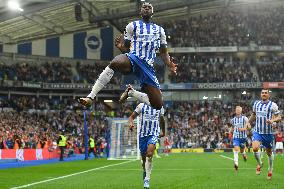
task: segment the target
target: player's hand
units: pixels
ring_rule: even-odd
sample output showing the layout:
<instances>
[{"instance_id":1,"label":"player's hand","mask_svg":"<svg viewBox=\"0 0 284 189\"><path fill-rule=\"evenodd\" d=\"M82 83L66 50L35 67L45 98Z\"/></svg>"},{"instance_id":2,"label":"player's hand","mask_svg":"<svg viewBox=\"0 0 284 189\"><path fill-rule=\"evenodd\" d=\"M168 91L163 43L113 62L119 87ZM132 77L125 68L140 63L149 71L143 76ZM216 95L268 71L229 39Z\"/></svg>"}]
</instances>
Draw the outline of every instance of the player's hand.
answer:
<instances>
[{"instance_id":1,"label":"player's hand","mask_svg":"<svg viewBox=\"0 0 284 189\"><path fill-rule=\"evenodd\" d=\"M171 63L169 67L171 72L175 74L176 76L177 74L177 64L174 63L174 58L172 57L170 57L170 63Z\"/></svg>"},{"instance_id":2,"label":"player's hand","mask_svg":"<svg viewBox=\"0 0 284 189\"><path fill-rule=\"evenodd\" d=\"M130 131L133 131L134 127L134 122L133 121L129 121L129 127Z\"/></svg>"},{"instance_id":3,"label":"player's hand","mask_svg":"<svg viewBox=\"0 0 284 189\"><path fill-rule=\"evenodd\" d=\"M251 124L249 123L247 123L245 127L248 129L246 130L250 130L251 128Z\"/></svg>"},{"instance_id":4,"label":"player's hand","mask_svg":"<svg viewBox=\"0 0 284 189\"><path fill-rule=\"evenodd\" d=\"M273 123L274 122L268 119L266 121L267 124L272 125Z\"/></svg>"},{"instance_id":5,"label":"player's hand","mask_svg":"<svg viewBox=\"0 0 284 189\"><path fill-rule=\"evenodd\" d=\"M123 48L124 44L123 34L118 35L115 39L115 46L120 49Z\"/></svg>"}]
</instances>

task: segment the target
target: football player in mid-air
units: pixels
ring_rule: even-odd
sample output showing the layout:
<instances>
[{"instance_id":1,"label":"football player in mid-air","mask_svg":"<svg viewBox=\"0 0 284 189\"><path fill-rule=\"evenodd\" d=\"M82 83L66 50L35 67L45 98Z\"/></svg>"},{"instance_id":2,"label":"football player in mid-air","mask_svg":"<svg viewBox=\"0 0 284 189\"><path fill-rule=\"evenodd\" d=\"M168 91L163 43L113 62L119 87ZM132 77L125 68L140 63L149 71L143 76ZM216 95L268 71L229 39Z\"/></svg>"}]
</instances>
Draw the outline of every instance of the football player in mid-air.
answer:
<instances>
[{"instance_id":1,"label":"football player in mid-air","mask_svg":"<svg viewBox=\"0 0 284 189\"><path fill-rule=\"evenodd\" d=\"M119 72L125 74L134 73L140 81L142 90L144 93L129 89L128 87L121 97L119 101L123 102L129 96L134 97L160 111L163 105L162 96L159 83L155 73L153 65L157 50L159 49L162 60L167 65L171 72L176 73L177 66L170 57L167 51L167 43L164 29L160 26L151 22L151 18L153 15L153 7L151 3L146 2L143 3L140 11L141 19L130 23L126 26L123 39L122 35L115 40L115 45L123 53L115 57L100 75L93 86L89 95L85 98L80 98L79 101L83 106L90 106L97 93L100 91L109 83L115 72Z\"/></svg>"}]
</instances>

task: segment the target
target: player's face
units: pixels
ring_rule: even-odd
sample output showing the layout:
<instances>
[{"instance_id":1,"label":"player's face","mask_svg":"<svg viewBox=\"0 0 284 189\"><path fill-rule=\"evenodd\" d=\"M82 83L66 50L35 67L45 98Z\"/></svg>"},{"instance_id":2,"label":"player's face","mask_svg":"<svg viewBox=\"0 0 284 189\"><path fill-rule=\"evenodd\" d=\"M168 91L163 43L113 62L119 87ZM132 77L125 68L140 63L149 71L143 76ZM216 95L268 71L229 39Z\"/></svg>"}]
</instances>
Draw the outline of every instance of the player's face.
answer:
<instances>
[{"instance_id":1,"label":"player's face","mask_svg":"<svg viewBox=\"0 0 284 189\"><path fill-rule=\"evenodd\" d=\"M237 106L235 111L237 115L240 115L242 112L242 108L239 106Z\"/></svg>"},{"instance_id":2,"label":"player's face","mask_svg":"<svg viewBox=\"0 0 284 189\"><path fill-rule=\"evenodd\" d=\"M153 8L151 4L143 4L141 8L141 9L140 13L143 18L148 18L149 19L153 14Z\"/></svg>"},{"instance_id":3,"label":"player's face","mask_svg":"<svg viewBox=\"0 0 284 189\"><path fill-rule=\"evenodd\" d=\"M270 95L268 90L262 90L261 93L261 99L264 101L268 100L270 96Z\"/></svg>"}]
</instances>

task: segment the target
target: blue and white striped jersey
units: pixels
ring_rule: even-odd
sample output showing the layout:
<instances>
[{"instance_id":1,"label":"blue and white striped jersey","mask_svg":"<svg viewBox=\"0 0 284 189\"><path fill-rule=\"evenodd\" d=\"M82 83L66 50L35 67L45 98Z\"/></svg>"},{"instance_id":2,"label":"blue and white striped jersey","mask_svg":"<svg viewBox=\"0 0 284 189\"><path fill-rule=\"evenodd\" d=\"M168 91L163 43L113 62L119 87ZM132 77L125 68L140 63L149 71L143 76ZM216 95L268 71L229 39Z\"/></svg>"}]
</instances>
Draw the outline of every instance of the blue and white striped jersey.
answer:
<instances>
[{"instance_id":1,"label":"blue and white striped jersey","mask_svg":"<svg viewBox=\"0 0 284 189\"><path fill-rule=\"evenodd\" d=\"M139 128L138 126L139 132L139 137L143 137L151 135L157 136L157 138L160 134L160 116L164 114L164 110L163 108L160 110L155 109L148 105L144 103L140 103L136 108L135 111L139 116Z\"/></svg>"},{"instance_id":2,"label":"blue and white striped jersey","mask_svg":"<svg viewBox=\"0 0 284 189\"><path fill-rule=\"evenodd\" d=\"M150 65L153 66L153 63L156 56L156 50L160 48L162 44L163 45L167 45L166 37L164 29L162 27L150 22L151 23L146 23L141 20L137 20L139 21L134 21L130 23L126 26L124 34L124 38L125 40L129 40L131 43L130 49L130 53L134 54L135 55L141 59L145 61Z\"/></svg>"},{"instance_id":3,"label":"blue and white striped jersey","mask_svg":"<svg viewBox=\"0 0 284 189\"><path fill-rule=\"evenodd\" d=\"M247 122L248 122L248 118L246 116L242 115L238 117L236 116L230 121L234 128L233 137L234 138L247 138L247 134L246 131L238 131L238 128L244 128Z\"/></svg>"},{"instance_id":4,"label":"blue and white striped jersey","mask_svg":"<svg viewBox=\"0 0 284 189\"><path fill-rule=\"evenodd\" d=\"M271 125L267 124L266 121L268 119L272 119L272 115L276 115L280 113L280 112L278 109L278 108L277 104L269 100L269 101L265 103L262 101L258 100L254 102L253 109L253 113L254 111L256 113L256 117L255 126L253 130L253 131L258 133L261 134L273 134L273 130Z\"/></svg>"}]
</instances>

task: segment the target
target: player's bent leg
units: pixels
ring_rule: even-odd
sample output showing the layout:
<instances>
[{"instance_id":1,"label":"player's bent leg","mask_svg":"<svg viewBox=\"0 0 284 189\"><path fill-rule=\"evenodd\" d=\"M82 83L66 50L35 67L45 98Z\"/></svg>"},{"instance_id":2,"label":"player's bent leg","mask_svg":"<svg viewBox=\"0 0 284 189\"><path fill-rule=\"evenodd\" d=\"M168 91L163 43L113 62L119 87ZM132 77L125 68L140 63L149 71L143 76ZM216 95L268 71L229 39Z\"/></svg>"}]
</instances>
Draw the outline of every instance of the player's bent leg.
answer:
<instances>
[{"instance_id":1,"label":"player's bent leg","mask_svg":"<svg viewBox=\"0 0 284 189\"><path fill-rule=\"evenodd\" d=\"M148 147L146 155L146 157L152 157L156 148L155 144L149 144Z\"/></svg>"},{"instance_id":2,"label":"player's bent leg","mask_svg":"<svg viewBox=\"0 0 284 189\"><path fill-rule=\"evenodd\" d=\"M122 94L119 100L119 102L124 103L128 97L133 97L137 99L139 101L147 104L152 106L153 108L157 109L161 109L163 104L161 91L157 88L147 84L144 84L143 88L142 89L145 93L134 90L131 85L128 85L127 88Z\"/></svg>"},{"instance_id":3,"label":"player's bent leg","mask_svg":"<svg viewBox=\"0 0 284 189\"><path fill-rule=\"evenodd\" d=\"M248 156L247 158L246 152L245 148L246 150L246 146L244 146L240 148L240 153L242 154L244 162L245 161L246 163Z\"/></svg>"},{"instance_id":4,"label":"player's bent leg","mask_svg":"<svg viewBox=\"0 0 284 189\"><path fill-rule=\"evenodd\" d=\"M120 103L124 103L127 99L128 97L132 97L136 98L139 102L146 103L148 105L150 105L149 99L147 94L136 90L129 84L126 89L122 94L120 97L119 101Z\"/></svg>"},{"instance_id":5,"label":"player's bent leg","mask_svg":"<svg viewBox=\"0 0 284 189\"><path fill-rule=\"evenodd\" d=\"M146 176L146 171L145 167L146 159L146 154L141 154L141 163L143 170L143 182Z\"/></svg>"},{"instance_id":6,"label":"player's bent leg","mask_svg":"<svg viewBox=\"0 0 284 189\"><path fill-rule=\"evenodd\" d=\"M254 152L258 152L259 151L260 143L260 142L255 140L255 141L252 142L253 153Z\"/></svg>"},{"instance_id":7,"label":"player's bent leg","mask_svg":"<svg viewBox=\"0 0 284 189\"><path fill-rule=\"evenodd\" d=\"M120 72L124 74L131 72L131 64L129 60L125 54L121 54L121 55L116 56L110 63L103 71L99 76L92 88L91 92L90 93L87 97L88 98L80 98L79 101L82 105L86 106L90 106L92 104L92 100L94 99L98 92L102 90L110 81L116 71Z\"/></svg>"},{"instance_id":8,"label":"player's bent leg","mask_svg":"<svg viewBox=\"0 0 284 189\"><path fill-rule=\"evenodd\" d=\"M260 142L256 140L252 142L252 146L254 154L255 160L256 158L258 165L257 163L256 171L256 175L259 175L261 172L261 167L262 163L260 157L259 149L260 143Z\"/></svg>"},{"instance_id":9,"label":"player's bent leg","mask_svg":"<svg viewBox=\"0 0 284 189\"><path fill-rule=\"evenodd\" d=\"M155 148L155 144L148 144L148 146L146 154L146 160L145 164L146 176L144 180L144 188L149 188L150 186L150 179L152 168L152 164L153 156Z\"/></svg>"},{"instance_id":10,"label":"player's bent leg","mask_svg":"<svg viewBox=\"0 0 284 189\"><path fill-rule=\"evenodd\" d=\"M115 72L119 72L123 74L127 74L131 72L131 70L132 70L130 61L126 55L125 54L121 54L119 55L118 55L112 60L108 66L110 68Z\"/></svg>"},{"instance_id":11,"label":"player's bent leg","mask_svg":"<svg viewBox=\"0 0 284 189\"><path fill-rule=\"evenodd\" d=\"M147 84L145 84L142 89L148 96L150 104L153 108L157 109L161 109L163 105L162 94L160 90L160 89L157 88Z\"/></svg>"}]
</instances>

